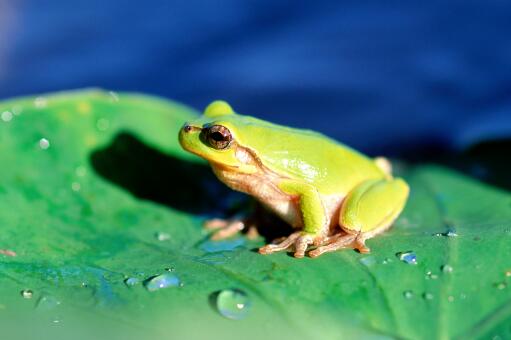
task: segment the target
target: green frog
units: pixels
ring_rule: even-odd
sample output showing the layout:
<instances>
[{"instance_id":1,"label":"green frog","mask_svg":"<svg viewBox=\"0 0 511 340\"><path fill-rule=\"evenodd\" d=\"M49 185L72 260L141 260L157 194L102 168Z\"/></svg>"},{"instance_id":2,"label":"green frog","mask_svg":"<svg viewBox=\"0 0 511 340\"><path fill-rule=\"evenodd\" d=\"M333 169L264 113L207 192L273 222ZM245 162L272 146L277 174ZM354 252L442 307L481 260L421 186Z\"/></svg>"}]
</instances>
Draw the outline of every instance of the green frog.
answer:
<instances>
[{"instance_id":1,"label":"green frog","mask_svg":"<svg viewBox=\"0 0 511 340\"><path fill-rule=\"evenodd\" d=\"M202 116L185 124L179 132L179 142L184 149L208 161L217 178L231 188L252 196L294 228L294 232L277 242L260 247L259 253L268 254L293 249L295 258L302 258L307 253L311 258L343 248L355 249L362 253L369 253L366 241L390 228L405 206L409 193L409 187L403 179L393 177L390 162L384 158L370 158L345 145L316 132L279 125L249 116L238 114L225 101L215 101L208 106ZM227 221L215 219L205 223L210 228L218 228L215 239L230 237L243 228L245 224L240 220Z\"/></svg>"}]
</instances>

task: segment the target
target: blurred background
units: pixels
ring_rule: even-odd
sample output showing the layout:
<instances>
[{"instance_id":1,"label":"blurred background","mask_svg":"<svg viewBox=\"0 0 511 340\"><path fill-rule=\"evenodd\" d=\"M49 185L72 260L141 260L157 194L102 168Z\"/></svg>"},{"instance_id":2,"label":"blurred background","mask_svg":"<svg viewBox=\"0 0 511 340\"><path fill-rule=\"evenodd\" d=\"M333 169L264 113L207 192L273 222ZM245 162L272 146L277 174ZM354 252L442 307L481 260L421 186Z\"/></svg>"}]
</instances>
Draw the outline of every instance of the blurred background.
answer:
<instances>
[{"instance_id":1,"label":"blurred background","mask_svg":"<svg viewBox=\"0 0 511 340\"><path fill-rule=\"evenodd\" d=\"M114 90L143 92L163 96L202 110L211 100L220 98L229 101L237 111L288 125L318 130L368 153L408 156L462 149L479 141L511 135L511 2L503 0L468 1L363 1L184 1L78 0L68 1L0 0L0 99L16 96L84 87L101 87Z\"/></svg>"}]
</instances>

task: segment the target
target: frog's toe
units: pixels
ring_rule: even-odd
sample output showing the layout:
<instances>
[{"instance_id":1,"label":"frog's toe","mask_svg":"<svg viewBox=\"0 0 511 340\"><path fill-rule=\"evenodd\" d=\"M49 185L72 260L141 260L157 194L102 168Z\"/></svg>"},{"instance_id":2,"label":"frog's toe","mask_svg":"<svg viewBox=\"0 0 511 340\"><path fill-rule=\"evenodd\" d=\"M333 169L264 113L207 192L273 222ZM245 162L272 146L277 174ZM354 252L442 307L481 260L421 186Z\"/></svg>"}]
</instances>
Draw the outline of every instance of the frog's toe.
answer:
<instances>
[{"instance_id":1,"label":"frog's toe","mask_svg":"<svg viewBox=\"0 0 511 340\"><path fill-rule=\"evenodd\" d=\"M370 249L366 246L364 240L355 234L339 234L329 238L328 242L323 245L316 248L308 253L310 257L314 258L328 252L332 252L338 250L342 248L350 248L358 250L361 253L369 253Z\"/></svg>"},{"instance_id":2,"label":"frog's toe","mask_svg":"<svg viewBox=\"0 0 511 340\"><path fill-rule=\"evenodd\" d=\"M228 222L227 220L215 218L216 219L207 220L204 224L204 228L208 230L214 230L223 228L227 226Z\"/></svg>"},{"instance_id":3,"label":"frog's toe","mask_svg":"<svg viewBox=\"0 0 511 340\"><path fill-rule=\"evenodd\" d=\"M275 244L270 244L260 248L258 253L265 254L270 254L276 252L287 250L289 248L294 247L294 258L303 258L309 246L313 244L320 244L323 242L324 238L316 235L304 232L295 232L280 242Z\"/></svg>"},{"instance_id":4,"label":"frog's toe","mask_svg":"<svg viewBox=\"0 0 511 340\"><path fill-rule=\"evenodd\" d=\"M254 240L260 237L259 231L255 225L250 225L247 230L246 235L249 240Z\"/></svg>"},{"instance_id":5,"label":"frog's toe","mask_svg":"<svg viewBox=\"0 0 511 340\"><path fill-rule=\"evenodd\" d=\"M295 250L294 257L297 258L303 258L308 247L310 245L314 242L314 238L312 235L306 234L301 236L295 241Z\"/></svg>"},{"instance_id":6,"label":"frog's toe","mask_svg":"<svg viewBox=\"0 0 511 340\"><path fill-rule=\"evenodd\" d=\"M244 222L240 221L232 221L227 223L224 227L222 227L211 236L212 241L213 240L220 240L231 237L238 233L245 228L245 226Z\"/></svg>"},{"instance_id":7,"label":"frog's toe","mask_svg":"<svg viewBox=\"0 0 511 340\"><path fill-rule=\"evenodd\" d=\"M280 242L276 244L269 244L259 248L259 253L265 255L285 250L292 246L295 242L301 235L301 232L297 232L290 235L281 242Z\"/></svg>"}]
</instances>

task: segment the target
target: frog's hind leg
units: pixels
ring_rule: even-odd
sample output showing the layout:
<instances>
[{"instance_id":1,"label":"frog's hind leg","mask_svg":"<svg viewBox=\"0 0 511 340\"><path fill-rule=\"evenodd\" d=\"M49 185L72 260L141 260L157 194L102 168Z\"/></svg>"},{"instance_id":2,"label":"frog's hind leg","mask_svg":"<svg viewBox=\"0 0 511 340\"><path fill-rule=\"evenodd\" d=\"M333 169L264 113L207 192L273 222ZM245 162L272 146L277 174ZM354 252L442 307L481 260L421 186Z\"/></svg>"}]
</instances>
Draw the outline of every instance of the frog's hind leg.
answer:
<instances>
[{"instance_id":1,"label":"frog's hind leg","mask_svg":"<svg viewBox=\"0 0 511 340\"><path fill-rule=\"evenodd\" d=\"M369 180L360 184L348 195L343 204L341 209L339 222L341 229L345 232L329 239L327 244L322 245L309 253L309 256L316 257L324 253L333 251L343 248L351 248L359 250L362 253L367 253L371 250L364 244L366 240L388 229L403 209L408 196L409 190L408 185L400 178L389 180L384 179L376 180Z\"/></svg>"}]
</instances>

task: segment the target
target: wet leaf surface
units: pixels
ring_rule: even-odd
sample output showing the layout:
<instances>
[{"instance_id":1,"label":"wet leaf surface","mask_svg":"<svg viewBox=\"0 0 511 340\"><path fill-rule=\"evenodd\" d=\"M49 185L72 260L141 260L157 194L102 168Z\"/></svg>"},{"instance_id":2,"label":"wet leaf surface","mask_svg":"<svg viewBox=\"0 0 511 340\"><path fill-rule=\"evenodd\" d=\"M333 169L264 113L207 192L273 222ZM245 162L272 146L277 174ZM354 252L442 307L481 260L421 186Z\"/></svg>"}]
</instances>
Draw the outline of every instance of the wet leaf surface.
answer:
<instances>
[{"instance_id":1,"label":"wet leaf surface","mask_svg":"<svg viewBox=\"0 0 511 340\"><path fill-rule=\"evenodd\" d=\"M285 254L262 256L253 251L265 240L249 241L243 236L217 244L210 242L201 226L204 216L224 213L244 200L217 183L204 163L180 150L176 136L181 125L196 113L189 108L168 101L140 95L94 91L79 91L34 98L23 98L0 103L0 224L0 327L14 337L35 338L41 334L54 338L191 338L323 338L484 338L511 337L511 194L433 164L399 169L412 187L410 202L392 230L368 242L373 253L364 255L348 250L300 261Z\"/></svg>"}]
</instances>

